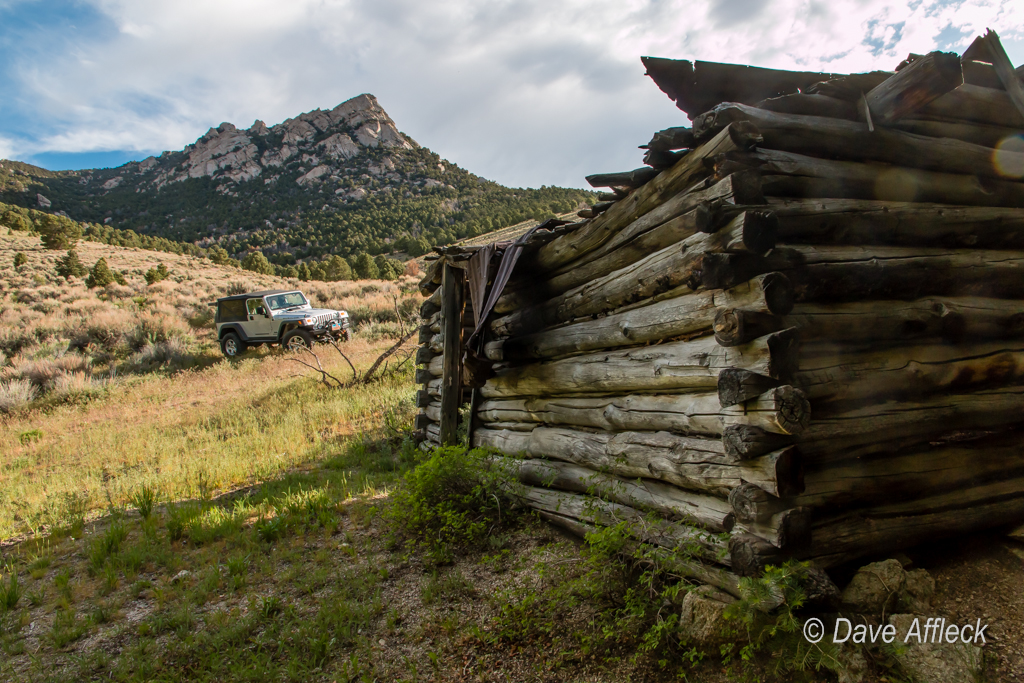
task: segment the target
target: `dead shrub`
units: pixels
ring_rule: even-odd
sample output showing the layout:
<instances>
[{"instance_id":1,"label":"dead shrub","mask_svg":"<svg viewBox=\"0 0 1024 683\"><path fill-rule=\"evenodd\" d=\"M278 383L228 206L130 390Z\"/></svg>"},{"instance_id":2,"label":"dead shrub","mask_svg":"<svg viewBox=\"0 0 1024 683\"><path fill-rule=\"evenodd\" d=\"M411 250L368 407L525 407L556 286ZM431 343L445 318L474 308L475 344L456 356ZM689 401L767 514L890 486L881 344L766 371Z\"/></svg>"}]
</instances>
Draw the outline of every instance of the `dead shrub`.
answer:
<instances>
[{"instance_id":1,"label":"dead shrub","mask_svg":"<svg viewBox=\"0 0 1024 683\"><path fill-rule=\"evenodd\" d=\"M130 345L133 350L138 351L146 346L168 341L174 339L193 340L192 333L187 323L175 315L158 309L153 311L142 314L130 335Z\"/></svg>"},{"instance_id":2,"label":"dead shrub","mask_svg":"<svg viewBox=\"0 0 1024 683\"><path fill-rule=\"evenodd\" d=\"M191 358L188 341L184 338L176 337L145 346L130 357L128 363L135 372L146 371L151 371L163 366L181 366L186 364Z\"/></svg>"},{"instance_id":3,"label":"dead shrub","mask_svg":"<svg viewBox=\"0 0 1024 683\"><path fill-rule=\"evenodd\" d=\"M34 400L39 391L29 381L20 379L12 379L14 380L0 381L0 412L9 413L26 406Z\"/></svg>"},{"instance_id":4,"label":"dead shrub","mask_svg":"<svg viewBox=\"0 0 1024 683\"><path fill-rule=\"evenodd\" d=\"M58 375L54 380L47 395L60 399L77 399L96 395L102 391L104 383L91 377L86 372L78 371Z\"/></svg>"}]
</instances>

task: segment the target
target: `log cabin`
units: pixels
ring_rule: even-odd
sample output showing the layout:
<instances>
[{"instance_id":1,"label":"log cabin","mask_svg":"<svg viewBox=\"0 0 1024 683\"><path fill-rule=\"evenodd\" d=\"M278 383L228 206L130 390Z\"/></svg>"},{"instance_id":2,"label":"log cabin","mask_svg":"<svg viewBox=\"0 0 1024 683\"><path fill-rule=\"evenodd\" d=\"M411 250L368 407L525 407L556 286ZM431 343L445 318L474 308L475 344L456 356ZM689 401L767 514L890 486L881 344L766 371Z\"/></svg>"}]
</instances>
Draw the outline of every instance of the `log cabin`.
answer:
<instances>
[{"instance_id":1,"label":"log cabin","mask_svg":"<svg viewBox=\"0 0 1024 683\"><path fill-rule=\"evenodd\" d=\"M963 54L912 55L892 72L826 74L644 57L647 73L690 121L656 132L643 148L645 167L586 178L606 192L573 223L548 220L515 240L478 247L439 247L423 276L416 432L423 449L458 443L460 412L471 446L484 448L519 481L514 495L552 522L577 532L632 519L637 542L689 553L678 572L737 596L739 578L791 557L825 570L923 542L1024 521L1024 69L1014 69L991 31Z\"/></svg>"}]
</instances>

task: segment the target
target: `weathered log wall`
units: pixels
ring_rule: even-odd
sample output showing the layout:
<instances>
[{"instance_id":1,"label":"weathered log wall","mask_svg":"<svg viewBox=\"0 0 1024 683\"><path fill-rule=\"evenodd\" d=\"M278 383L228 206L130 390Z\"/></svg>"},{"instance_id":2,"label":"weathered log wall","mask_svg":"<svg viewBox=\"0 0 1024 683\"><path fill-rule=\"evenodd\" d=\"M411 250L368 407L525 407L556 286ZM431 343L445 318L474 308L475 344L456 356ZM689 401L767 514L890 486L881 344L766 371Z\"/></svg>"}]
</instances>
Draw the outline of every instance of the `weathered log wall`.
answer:
<instances>
[{"instance_id":1,"label":"weathered log wall","mask_svg":"<svg viewBox=\"0 0 1024 683\"><path fill-rule=\"evenodd\" d=\"M523 484L518 497L554 522L576 531L621 521L636 522L638 541L668 548L687 546L696 563L684 564L687 574L729 590L736 578L788 557L808 558L824 568L902 544L1024 519L1024 277L1024 152L1003 145L1008 136L1024 133L1024 115L1013 98L1024 92L991 65L933 52L898 71L830 77L820 83L718 65L739 79L779 77L776 86L737 85L733 101L714 100L667 60L649 60L661 86L683 105L708 101L690 127L660 130L645 147L649 169L588 177L595 186L611 187L577 224L526 248L508 284L496 299L476 355L490 360L489 378L474 385L470 442L512 456L497 460ZM463 357L473 316L463 313L463 327L445 325L445 297L430 296L422 311L418 428L425 439L440 442L451 348ZM446 251L424 279L425 292L439 291L445 267L465 265L465 251Z\"/></svg>"}]
</instances>

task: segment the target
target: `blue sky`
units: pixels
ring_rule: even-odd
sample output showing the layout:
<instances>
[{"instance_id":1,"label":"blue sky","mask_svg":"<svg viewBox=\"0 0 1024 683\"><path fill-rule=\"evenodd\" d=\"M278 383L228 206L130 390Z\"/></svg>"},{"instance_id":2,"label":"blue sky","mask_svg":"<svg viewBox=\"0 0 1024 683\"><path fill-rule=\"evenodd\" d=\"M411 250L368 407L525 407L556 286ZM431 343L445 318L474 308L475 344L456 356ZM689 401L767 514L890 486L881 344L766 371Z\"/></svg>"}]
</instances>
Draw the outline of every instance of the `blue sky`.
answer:
<instances>
[{"instance_id":1,"label":"blue sky","mask_svg":"<svg viewBox=\"0 0 1024 683\"><path fill-rule=\"evenodd\" d=\"M403 0L0 0L0 155L55 169L112 166L184 146L224 120L246 128L258 117L270 125L314 108L329 108L364 91L375 94L403 132L473 172L512 186L583 185L583 175L639 166L638 149L656 129L687 123L685 118L643 74L640 55L746 63L772 67L840 72L891 69L908 54L938 49L961 51L987 26L999 32L1014 64L1024 63L1024 2L1003 0L597 0L562 2L547 0L449 0L439 3Z\"/></svg>"}]
</instances>

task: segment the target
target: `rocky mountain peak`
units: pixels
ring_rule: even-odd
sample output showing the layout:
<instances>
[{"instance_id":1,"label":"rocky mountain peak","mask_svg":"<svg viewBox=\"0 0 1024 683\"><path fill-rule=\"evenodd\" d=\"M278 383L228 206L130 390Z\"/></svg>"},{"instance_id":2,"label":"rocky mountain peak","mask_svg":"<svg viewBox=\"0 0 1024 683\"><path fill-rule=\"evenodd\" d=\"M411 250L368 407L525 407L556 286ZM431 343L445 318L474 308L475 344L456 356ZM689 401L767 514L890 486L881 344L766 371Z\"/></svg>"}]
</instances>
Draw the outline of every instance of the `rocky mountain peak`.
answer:
<instances>
[{"instance_id":1,"label":"rocky mountain peak","mask_svg":"<svg viewBox=\"0 0 1024 683\"><path fill-rule=\"evenodd\" d=\"M372 94L365 93L348 100L329 110L315 109L268 128L263 121L257 120L248 130L240 130L227 121L212 129L183 150L187 157L184 162L160 173L153 181L158 186L188 178L210 177L235 183L247 181L282 167L295 156L313 165L297 182L307 184L335 172L335 165L359 155L369 148L385 148L399 150L412 150L417 144L399 132L394 122ZM144 172L157 165L147 159L140 171ZM222 186L222 191L230 192L230 187Z\"/></svg>"}]
</instances>

